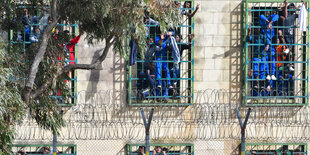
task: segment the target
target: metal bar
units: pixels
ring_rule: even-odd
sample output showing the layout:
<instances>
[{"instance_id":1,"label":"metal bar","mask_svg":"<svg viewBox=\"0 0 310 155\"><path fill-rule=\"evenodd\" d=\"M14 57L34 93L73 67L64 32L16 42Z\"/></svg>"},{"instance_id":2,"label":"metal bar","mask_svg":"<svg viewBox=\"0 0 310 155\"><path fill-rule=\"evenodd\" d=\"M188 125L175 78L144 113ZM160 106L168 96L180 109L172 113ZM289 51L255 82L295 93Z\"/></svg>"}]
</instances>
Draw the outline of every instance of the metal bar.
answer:
<instances>
[{"instance_id":1,"label":"metal bar","mask_svg":"<svg viewBox=\"0 0 310 155\"><path fill-rule=\"evenodd\" d=\"M249 115L250 117L251 108L249 108L244 122L243 125L244 130L245 129L248 121Z\"/></svg>"},{"instance_id":2,"label":"metal bar","mask_svg":"<svg viewBox=\"0 0 310 155\"><path fill-rule=\"evenodd\" d=\"M151 123L154 111L154 107L153 109L152 107L151 112L149 116L148 125L147 123L147 128L150 128Z\"/></svg>"},{"instance_id":3,"label":"metal bar","mask_svg":"<svg viewBox=\"0 0 310 155\"><path fill-rule=\"evenodd\" d=\"M241 116L239 112L238 108L236 108L235 111L236 112L239 123L240 127L244 126L243 125L241 118Z\"/></svg>"},{"instance_id":4,"label":"metal bar","mask_svg":"<svg viewBox=\"0 0 310 155\"><path fill-rule=\"evenodd\" d=\"M246 0L246 2L251 3L283 3L283 0ZM290 3L299 3L302 1L300 0L287 0L289 4ZM308 3L308 0L304 0L307 1Z\"/></svg>"},{"instance_id":5,"label":"metal bar","mask_svg":"<svg viewBox=\"0 0 310 155\"><path fill-rule=\"evenodd\" d=\"M244 123L242 123L241 116L239 112L238 108L235 109L239 123L241 130L241 155L245 155L245 134L246 124L248 120L251 110L251 108L249 108L245 119Z\"/></svg>"},{"instance_id":6,"label":"metal bar","mask_svg":"<svg viewBox=\"0 0 310 155\"><path fill-rule=\"evenodd\" d=\"M304 98L307 96L256 96L254 97L250 96L247 98L251 99L255 99L258 98L259 99L263 99L268 98L266 99L273 98L271 99L280 98Z\"/></svg>"},{"instance_id":7,"label":"metal bar","mask_svg":"<svg viewBox=\"0 0 310 155\"><path fill-rule=\"evenodd\" d=\"M53 151L52 149L53 155L56 155L57 149L57 133L53 132Z\"/></svg>"},{"instance_id":8,"label":"metal bar","mask_svg":"<svg viewBox=\"0 0 310 155\"><path fill-rule=\"evenodd\" d=\"M149 155L150 149L150 141L149 143L150 139L150 134L149 132L152 119L154 110L154 109L153 107L150 113L148 123L146 123L146 119L145 114L142 108L140 108L144 124L146 132L145 130L145 134L146 134L145 138L146 154L147 155Z\"/></svg>"},{"instance_id":9,"label":"metal bar","mask_svg":"<svg viewBox=\"0 0 310 155\"><path fill-rule=\"evenodd\" d=\"M144 124L145 128L147 124L145 114L143 109L141 107L140 109L142 116L142 117Z\"/></svg>"}]
</instances>

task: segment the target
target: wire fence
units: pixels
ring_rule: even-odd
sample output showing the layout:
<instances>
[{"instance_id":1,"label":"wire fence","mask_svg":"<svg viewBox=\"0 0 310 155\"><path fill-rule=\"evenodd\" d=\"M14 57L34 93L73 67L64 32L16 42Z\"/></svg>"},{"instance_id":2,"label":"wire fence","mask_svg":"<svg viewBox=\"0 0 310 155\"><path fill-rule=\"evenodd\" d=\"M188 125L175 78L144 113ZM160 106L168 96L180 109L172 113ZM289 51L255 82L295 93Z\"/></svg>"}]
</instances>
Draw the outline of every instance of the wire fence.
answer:
<instances>
[{"instance_id":1,"label":"wire fence","mask_svg":"<svg viewBox=\"0 0 310 155\"><path fill-rule=\"evenodd\" d=\"M238 107L243 118L248 108L240 106L239 101L231 100L231 94L229 90L208 90L195 91L195 101L192 106L177 107L173 106L156 106L151 127L150 135L152 140L167 140L186 141L195 140L213 140L228 139L235 140L240 139L240 128L234 110ZM140 111L140 107L133 107L126 105L126 91L113 91L110 90L91 93L83 91L78 93L78 101L76 106L64 108L64 118L68 124L60 132L59 140L112 140L143 141L145 137L145 131ZM252 111L248 123L246 131L246 137L252 140L268 140L284 138L287 140L310 140L310 136L306 133L310 132L310 106L295 107L274 106L272 107L252 107ZM52 140L52 133L38 127L33 119L26 115L24 121L21 125L16 127L17 131L16 140ZM151 107L143 107L147 114L151 111Z\"/></svg>"}]
</instances>

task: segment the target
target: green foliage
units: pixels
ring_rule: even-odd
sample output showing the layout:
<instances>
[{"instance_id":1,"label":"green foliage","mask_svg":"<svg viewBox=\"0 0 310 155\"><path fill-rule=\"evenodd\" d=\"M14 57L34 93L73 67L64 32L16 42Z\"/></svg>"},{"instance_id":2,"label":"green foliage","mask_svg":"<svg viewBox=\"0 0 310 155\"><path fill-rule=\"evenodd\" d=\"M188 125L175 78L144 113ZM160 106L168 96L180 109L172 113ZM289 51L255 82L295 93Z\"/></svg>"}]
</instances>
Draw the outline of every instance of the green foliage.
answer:
<instances>
[{"instance_id":1,"label":"green foliage","mask_svg":"<svg viewBox=\"0 0 310 155\"><path fill-rule=\"evenodd\" d=\"M126 40L129 33L130 27L134 27L136 32L132 34L132 39L136 40L142 52L146 44L144 20L146 14L160 22L162 31L164 31L170 27L174 27L178 22L180 18L180 14L173 1L169 0L162 1L154 0L107 0L103 1L93 0L68 0L59 2L59 14L62 19L70 23L77 21L79 22L79 28L87 33L87 38L90 43L94 43L94 41L101 41L112 35L115 39L114 46L115 51L123 52L124 43Z\"/></svg>"},{"instance_id":2,"label":"green foliage","mask_svg":"<svg viewBox=\"0 0 310 155\"><path fill-rule=\"evenodd\" d=\"M57 14L63 23L78 23L80 29L84 31L87 39L89 43L94 43L109 40L113 45L114 52L121 52L123 56L129 54L124 52L124 45L128 40L128 35L138 43L141 52L146 48L144 18L151 17L156 20L161 24L161 30L164 31L168 28L178 24L179 16L179 12L174 4L171 0L165 0L161 1L155 0L57 0ZM0 71L0 105L0 138L1 142L0 147L0 152L11 143L14 138L14 125L22 120L26 107L22 100L21 95L24 88L27 75L30 71L30 68L41 46L41 40L37 43L33 43L30 45L15 44L0 50L0 58L1 62ZM48 45L44 56L39 66L36 76L33 91L37 90L48 81L53 81L47 87L45 91L36 98L31 99L30 110L31 116L35 119L39 126L57 133L65 124L60 113L61 109L57 106L57 102L68 102L72 96L65 81L69 79L67 73L60 76L56 75L66 64L64 59L69 57L63 51L64 44L69 40L70 36L64 35L59 35L56 40L54 37L48 38ZM12 29L16 32L24 30L24 26L20 19L24 16L23 12L23 8L19 8L16 0L0 0L0 9L1 13L0 18L1 30L7 30ZM29 8L41 8L48 9L51 1L35 0L29 0L22 5L26 5L31 15L34 11ZM134 34L130 31L133 27L135 29ZM56 95L61 92L61 99Z\"/></svg>"},{"instance_id":3,"label":"green foliage","mask_svg":"<svg viewBox=\"0 0 310 155\"><path fill-rule=\"evenodd\" d=\"M45 129L47 129L51 131L59 133L59 129L65 125L63 118L62 120L62 115L60 114L60 110L56 103L55 103L55 99L45 94L36 101L35 100L36 103L31 105L31 116L35 119L39 126ZM51 104L52 103L53 103L55 104Z\"/></svg>"},{"instance_id":4,"label":"green foliage","mask_svg":"<svg viewBox=\"0 0 310 155\"><path fill-rule=\"evenodd\" d=\"M3 152L8 153L8 145L11 144L14 139L15 129L15 125L21 122L24 115L25 109L25 105L21 97L21 93L17 83L14 81L12 81L13 72L16 68L9 66L16 64L16 60L15 62L10 61L9 56L2 42L0 45L0 102L0 150Z\"/></svg>"}]
</instances>

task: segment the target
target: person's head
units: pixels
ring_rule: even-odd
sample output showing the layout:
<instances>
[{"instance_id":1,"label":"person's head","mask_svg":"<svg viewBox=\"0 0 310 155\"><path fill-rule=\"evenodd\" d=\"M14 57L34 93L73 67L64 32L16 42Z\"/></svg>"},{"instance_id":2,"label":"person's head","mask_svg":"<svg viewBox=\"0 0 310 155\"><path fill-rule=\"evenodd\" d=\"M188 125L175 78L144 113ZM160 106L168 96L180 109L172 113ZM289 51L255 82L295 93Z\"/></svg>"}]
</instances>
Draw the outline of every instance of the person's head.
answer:
<instances>
[{"instance_id":1,"label":"person's head","mask_svg":"<svg viewBox=\"0 0 310 155\"><path fill-rule=\"evenodd\" d=\"M165 39L165 34L163 33L160 34L160 39Z\"/></svg>"},{"instance_id":2,"label":"person's head","mask_svg":"<svg viewBox=\"0 0 310 155\"><path fill-rule=\"evenodd\" d=\"M185 1L183 5L183 8L191 8L191 1Z\"/></svg>"},{"instance_id":3,"label":"person's head","mask_svg":"<svg viewBox=\"0 0 310 155\"><path fill-rule=\"evenodd\" d=\"M64 30L63 33L63 37L65 42L69 42L70 41L72 36L71 36L69 31L68 30Z\"/></svg>"},{"instance_id":4,"label":"person's head","mask_svg":"<svg viewBox=\"0 0 310 155\"><path fill-rule=\"evenodd\" d=\"M177 35L175 36L176 42L180 42L180 40L181 40L179 35Z\"/></svg>"},{"instance_id":5,"label":"person's head","mask_svg":"<svg viewBox=\"0 0 310 155\"><path fill-rule=\"evenodd\" d=\"M18 151L17 155L27 155L26 151L25 150L22 150Z\"/></svg>"},{"instance_id":6,"label":"person's head","mask_svg":"<svg viewBox=\"0 0 310 155\"><path fill-rule=\"evenodd\" d=\"M28 9L25 8L24 10L24 14L27 15L29 14Z\"/></svg>"},{"instance_id":7,"label":"person's head","mask_svg":"<svg viewBox=\"0 0 310 155\"><path fill-rule=\"evenodd\" d=\"M149 39L149 44L155 43L154 42L154 40L151 36Z\"/></svg>"},{"instance_id":8,"label":"person's head","mask_svg":"<svg viewBox=\"0 0 310 155\"><path fill-rule=\"evenodd\" d=\"M139 146L138 151L140 153L144 152L145 148L144 146Z\"/></svg>"},{"instance_id":9,"label":"person's head","mask_svg":"<svg viewBox=\"0 0 310 155\"><path fill-rule=\"evenodd\" d=\"M38 26L34 26L33 28L33 32L37 34L41 31L40 30Z\"/></svg>"},{"instance_id":10,"label":"person's head","mask_svg":"<svg viewBox=\"0 0 310 155\"><path fill-rule=\"evenodd\" d=\"M49 154L51 152L49 147L44 147L44 152L42 153L46 154Z\"/></svg>"},{"instance_id":11,"label":"person's head","mask_svg":"<svg viewBox=\"0 0 310 155\"><path fill-rule=\"evenodd\" d=\"M59 34L61 31L61 26L59 25L60 26L56 26L55 30L55 34Z\"/></svg>"},{"instance_id":12,"label":"person's head","mask_svg":"<svg viewBox=\"0 0 310 155\"><path fill-rule=\"evenodd\" d=\"M265 15L266 15L267 18L271 13L270 11L266 11Z\"/></svg>"},{"instance_id":13,"label":"person's head","mask_svg":"<svg viewBox=\"0 0 310 155\"><path fill-rule=\"evenodd\" d=\"M161 153L162 152L162 148L160 146L156 146L155 149L156 154L157 153Z\"/></svg>"},{"instance_id":14,"label":"person's head","mask_svg":"<svg viewBox=\"0 0 310 155\"><path fill-rule=\"evenodd\" d=\"M294 3L290 3L290 5L288 5L288 9L295 9L295 7ZM287 12L291 13L289 14L292 14L296 12L291 10Z\"/></svg>"}]
</instances>

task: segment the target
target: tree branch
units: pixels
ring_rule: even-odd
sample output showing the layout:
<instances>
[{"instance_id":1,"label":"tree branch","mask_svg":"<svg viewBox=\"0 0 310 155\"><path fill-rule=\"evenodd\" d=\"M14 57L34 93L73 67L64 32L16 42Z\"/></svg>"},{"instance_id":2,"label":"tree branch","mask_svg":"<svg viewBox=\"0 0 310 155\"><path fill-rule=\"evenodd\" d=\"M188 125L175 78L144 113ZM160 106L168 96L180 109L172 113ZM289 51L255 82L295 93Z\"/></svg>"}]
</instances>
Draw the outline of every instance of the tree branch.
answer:
<instances>
[{"instance_id":1,"label":"tree branch","mask_svg":"<svg viewBox=\"0 0 310 155\"><path fill-rule=\"evenodd\" d=\"M51 9L51 17L54 23L54 21L57 21L57 5L56 7L57 3L57 0L52 0Z\"/></svg>"},{"instance_id":2,"label":"tree branch","mask_svg":"<svg viewBox=\"0 0 310 155\"><path fill-rule=\"evenodd\" d=\"M63 74L76 69L90 70L95 69L99 69L99 68L101 64L105 59L111 46L112 46L115 40L114 39L111 43L110 41L113 37L113 34L112 34L107 38L106 43L106 45L103 51L103 52L97 60L90 64L72 64L66 65L63 69L58 71L56 74L56 78L57 78ZM46 82L40 87L36 90L34 91L30 94L28 95L32 98L35 98L42 94L48 87L53 80L49 79L50 80L46 80ZM100 50L102 50L101 48Z\"/></svg>"},{"instance_id":3,"label":"tree branch","mask_svg":"<svg viewBox=\"0 0 310 155\"><path fill-rule=\"evenodd\" d=\"M27 103L25 104L29 105L29 103L31 92L33 88L34 83L38 69L39 65L41 62L43 58L47 48L48 44L48 40L49 40L51 36L51 32L53 28L54 27L55 27L59 18L60 17L56 17L56 0L53 0L52 3L52 11L51 9L53 22L49 25L47 27L44 31L41 44L37 54L36 55L32 64L30 70L28 77L23 93L23 100Z\"/></svg>"}]
</instances>

